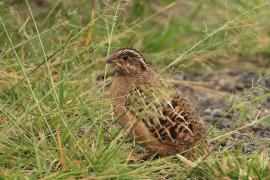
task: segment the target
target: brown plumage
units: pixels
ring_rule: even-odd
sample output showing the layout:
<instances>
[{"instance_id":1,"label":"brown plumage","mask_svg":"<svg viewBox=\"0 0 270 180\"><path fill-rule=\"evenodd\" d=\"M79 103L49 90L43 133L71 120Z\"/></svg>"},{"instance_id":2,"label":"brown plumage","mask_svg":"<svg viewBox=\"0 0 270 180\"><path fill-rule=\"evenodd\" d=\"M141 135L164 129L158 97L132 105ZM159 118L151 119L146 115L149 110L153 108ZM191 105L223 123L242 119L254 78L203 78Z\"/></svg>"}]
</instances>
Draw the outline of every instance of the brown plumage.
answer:
<instances>
[{"instance_id":1,"label":"brown plumage","mask_svg":"<svg viewBox=\"0 0 270 180\"><path fill-rule=\"evenodd\" d=\"M115 114L119 119L121 126L127 128L131 128L130 137L135 139L138 144L154 154L155 153L162 156L185 152L189 152L194 155L195 149L199 149L203 152L207 152L208 143L204 136L206 129L203 121L196 112L195 109L188 99L180 92L175 90L170 84L160 78L151 70L148 67L143 56L136 50L132 48L122 48L117 50L108 58L107 62L113 64L117 72L117 74L112 83L111 90L112 102ZM195 146L200 148L194 148Z\"/></svg>"}]
</instances>

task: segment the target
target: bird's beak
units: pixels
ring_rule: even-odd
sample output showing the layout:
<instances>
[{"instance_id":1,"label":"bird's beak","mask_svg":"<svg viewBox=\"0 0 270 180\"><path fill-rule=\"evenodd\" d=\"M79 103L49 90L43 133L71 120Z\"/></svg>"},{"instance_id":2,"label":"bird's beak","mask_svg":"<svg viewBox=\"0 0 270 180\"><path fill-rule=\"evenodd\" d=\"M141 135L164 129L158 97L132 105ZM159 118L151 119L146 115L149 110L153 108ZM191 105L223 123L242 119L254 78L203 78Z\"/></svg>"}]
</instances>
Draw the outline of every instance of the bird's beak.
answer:
<instances>
[{"instance_id":1,"label":"bird's beak","mask_svg":"<svg viewBox=\"0 0 270 180\"><path fill-rule=\"evenodd\" d=\"M112 64L113 62L112 58L110 56L108 59L107 57L106 63L108 64Z\"/></svg>"}]
</instances>

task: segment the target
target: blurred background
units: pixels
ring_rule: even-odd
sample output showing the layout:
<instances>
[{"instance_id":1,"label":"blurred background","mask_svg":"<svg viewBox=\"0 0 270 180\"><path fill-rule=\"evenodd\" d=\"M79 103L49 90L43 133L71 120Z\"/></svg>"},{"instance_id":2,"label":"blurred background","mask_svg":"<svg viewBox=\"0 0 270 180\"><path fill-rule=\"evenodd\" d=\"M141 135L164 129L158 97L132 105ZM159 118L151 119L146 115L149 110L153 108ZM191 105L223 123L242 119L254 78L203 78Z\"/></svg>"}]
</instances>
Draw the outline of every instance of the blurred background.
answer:
<instances>
[{"instance_id":1,"label":"blurred background","mask_svg":"<svg viewBox=\"0 0 270 180\"><path fill-rule=\"evenodd\" d=\"M74 1L68 0L1 0L0 5L0 123L0 179L6 177L12 178L29 176L33 178L64 178L68 177L98 179L157 179L200 177L204 179L218 177L257 179L269 177L270 103L270 22L269 0L227 0L223 1L201 0L178 1L174 0L157 0L153 1L133 0L95 0L91 1L87 0ZM111 80L114 74L113 69L105 64L106 57L119 47L134 47L144 55L149 66L183 92L193 102L210 129L209 136L215 150L195 168L173 158L161 159L148 162L129 163L126 159L134 144L125 141L113 119L109 91Z\"/></svg>"}]
</instances>

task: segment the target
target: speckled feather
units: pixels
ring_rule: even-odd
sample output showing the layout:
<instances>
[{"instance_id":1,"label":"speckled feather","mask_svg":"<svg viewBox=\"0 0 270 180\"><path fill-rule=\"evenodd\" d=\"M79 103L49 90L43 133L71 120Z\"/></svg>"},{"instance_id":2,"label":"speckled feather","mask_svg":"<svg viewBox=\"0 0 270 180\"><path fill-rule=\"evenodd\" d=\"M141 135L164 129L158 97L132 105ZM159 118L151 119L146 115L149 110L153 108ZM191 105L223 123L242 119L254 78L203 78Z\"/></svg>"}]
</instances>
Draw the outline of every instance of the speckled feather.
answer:
<instances>
[{"instance_id":1,"label":"speckled feather","mask_svg":"<svg viewBox=\"0 0 270 180\"><path fill-rule=\"evenodd\" d=\"M160 142L165 143L169 143L173 145L179 145L189 147L201 137L205 131L205 126L203 121L200 117L196 112L195 109L188 99L180 92L175 93L175 89L168 87L161 86L157 86L157 83L150 83L152 84L156 84L156 86L150 85L146 86L134 87L133 91L130 93L131 97L126 103L125 108L130 110L139 120L143 121L155 138L157 138Z\"/></svg>"}]
</instances>

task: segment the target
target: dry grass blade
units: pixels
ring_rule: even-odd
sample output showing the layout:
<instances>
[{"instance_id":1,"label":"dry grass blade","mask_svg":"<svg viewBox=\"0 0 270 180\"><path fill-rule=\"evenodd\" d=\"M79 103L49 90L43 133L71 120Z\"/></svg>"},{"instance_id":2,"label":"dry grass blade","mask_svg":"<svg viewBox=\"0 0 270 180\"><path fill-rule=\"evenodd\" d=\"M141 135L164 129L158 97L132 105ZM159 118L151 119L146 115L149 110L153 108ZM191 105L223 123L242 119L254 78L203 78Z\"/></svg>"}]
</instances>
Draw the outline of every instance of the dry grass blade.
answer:
<instances>
[{"instance_id":1,"label":"dry grass blade","mask_svg":"<svg viewBox=\"0 0 270 180\"><path fill-rule=\"evenodd\" d=\"M62 141L58 128L57 127L55 131L56 135L58 148L58 150L60 154L61 159L61 163L64 169L66 167L65 160L65 154L63 150Z\"/></svg>"},{"instance_id":2,"label":"dry grass blade","mask_svg":"<svg viewBox=\"0 0 270 180\"><path fill-rule=\"evenodd\" d=\"M92 42L93 34L94 27L96 14L96 1L94 1L93 7L91 13L91 17L88 31L87 36L85 39L85 42L84 44L85 48L87 46Z\"/></svg>"},{"instance_id":3,"label":"dry grass blade","mask_svg":"<svg viewBox=\"0 0 270 180\"><path fill-rule=\"evenodd\" d=\"M195 163L189 160L183 156L179 154L177 154L176 157L181 161L187 165L192 168L195 168L197 165L197 163Z\"/></svg>"}]
</instances>

